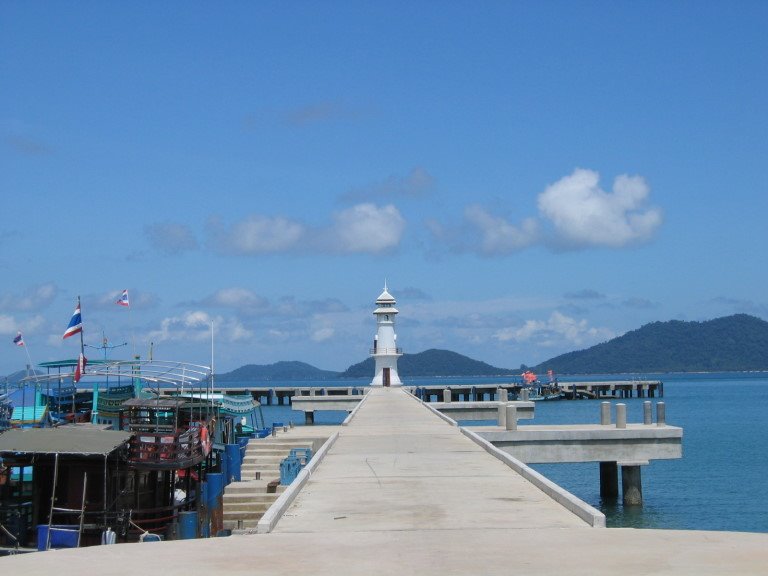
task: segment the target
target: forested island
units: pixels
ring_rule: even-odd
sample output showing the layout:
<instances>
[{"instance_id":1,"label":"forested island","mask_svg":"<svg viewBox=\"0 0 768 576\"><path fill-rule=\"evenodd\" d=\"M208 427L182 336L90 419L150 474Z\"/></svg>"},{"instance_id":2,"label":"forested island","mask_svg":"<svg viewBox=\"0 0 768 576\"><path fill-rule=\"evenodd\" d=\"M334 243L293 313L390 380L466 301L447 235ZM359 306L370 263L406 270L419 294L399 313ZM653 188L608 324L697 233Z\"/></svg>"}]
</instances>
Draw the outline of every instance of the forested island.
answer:
<instances>
[{"instance_id":1,"label":"forested island","mask_svg":"<svg viewBox=\"0 0 768 576\"><path fill-rule=\"evenodd\" d=\"M745 313L701 322L675 320L651 323L611 340L583 350L566 353L530 367L523 364L518 368L498 368L451 351L431 349L420 353L403 355L398 362L400 377L507 376L520 374L522 370L530 368L541 374L551 369L558 374L699 372L742 371L755 371L768 370L768 322ZM279 362L268 365L247 365L228 373L215 376L218 381L318 380L367 377L373 375L375 361L370 357L342 372L323 370L302 362Z\"/></svg>"}]
</instances>

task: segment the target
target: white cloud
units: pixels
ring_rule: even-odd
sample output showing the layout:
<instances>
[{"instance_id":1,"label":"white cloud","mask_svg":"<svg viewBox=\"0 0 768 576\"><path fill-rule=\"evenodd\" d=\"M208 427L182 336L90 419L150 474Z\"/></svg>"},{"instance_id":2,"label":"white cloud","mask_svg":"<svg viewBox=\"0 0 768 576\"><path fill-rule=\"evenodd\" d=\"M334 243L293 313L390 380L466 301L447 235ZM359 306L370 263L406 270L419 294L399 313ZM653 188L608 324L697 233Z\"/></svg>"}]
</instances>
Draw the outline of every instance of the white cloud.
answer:
<instances>
[{"instance_id":1,"label":"white cloud","mask_svg":"<svg viewBox=\"0 0 768 576\"><path fill-rule=\"evenodd\" d=\"M15 333L18 329L18 324L16 320L11 316L7 315L0 315L0 334L10 334Z\"/></svg>"},{"instance_id":2,"label":"white cloud","mask_svg":"<svg viewBox=\"0 0 768 576\"><path fill-rule=\"evenodd\" d=\"M491 214L480 206L475 205L465 208L465 219L480 233L479 251L484 254L507 254L528 246L537 241L538 237L538 224L533 218L527 218L518 226L509 223L505 219Z\"/></svg>"},{"instance_id":3,"label":"white cloud","mask_svg":"<svg viewBox=\"0 0 768 576\"><path fill-rule=\"evenodd\" d=\"M620 247L627 244L650 239L662 222L661 210L654 207L644 208L649 195L649 188L642 177L622 175L615 179L612 192L606 192L599 187L599 173L590 170L576 169L572 174L547 187L537 200L540 214L552 223L558 237L574 247L592 246Z\"/></svg>"},{"instance_id":4,"label":"white cloud","mask_svg":"<svg viewBox=\"0 0 768 576\"><path fill-rule=\"evenodd\" d=\"M379 207L371 203L363 203L338 213L334 217L334 224L330 232L330 249L341 252L368 253L377 253L393 249L398 246L405 228L405 220L394 205Z\"/></svg>"},{"instance_id":5,"label":"white cloud","mask_svg":"<svg viewBox=\"0 0 768 576\"><path fill-rule=\"evenodd\" d=\"M239 254L256 254L288 251L298 246L306 232L305 226L297 222L281 217L269 217L258 215L252 215L235 224L223 239L225 249Z\"/></svg>"},{"instance_id":6,"label":"white cloud","mask_svg":"<svg viewBox=\"0 0 768 576\"><path fill-rule=\"evenodd\" d=\"M150 332L147 339L156 342L168 341L183 342L208 342L211 338L211 330L213 326L215 340L222 340L226 342L233 342L253 338L253 332L249 330L236 318L227 318L220 316L213 316L204 311L197 310L186 312L178 316L168 317L161 320L159 328Z\"/></svg>"},{"instance_id":7,"label":"white cloud","mask_svg":"<svg viewBox=\"0 0 768 576\"><path fill-rule=\"evenodd\" d=\"M281 217L268 217L260 215L252 215L235 224L228 230L218 222L211 222L210 232L215 246L221 252L242 255L252 255L270 253L377 253L393 249L399 245L405 226L405 220L394 205L379 207L371 203L362 203L336 213L330 226L311 228L302 223Z\"/></svg>"},{"instance_id":8,"label":"white cloud","mask_svg":"<svg viewBox=\"0 0 768 576\"><path fill-rule=\"evenodd\" d=\"M501 342L512 341L519 343L534 342L540 346L562 346L566 344L574 346L591 345L601 341L609 339L616 336L610 329L591 327L585 319L577 320L554 310L547 320L527 320L519 326L505 328L496 332L493 337Z\"/></svg>"},{"instance_id":9,"label":"white cloud","mask_svg":"<svg viewBox=\"0 0 768 576\"><path fill-rule=\"evenodd\" d=\"M220 289L204 300L204 303L209 305L237 309L261 309L267 307L268 303L266 299L259 296L250 290L239 287L233 287Z\"/></svg>"},{"instance_id":10,"label":"white cloud","mask_svg":"<svg viewBox=\"0 0 768 576\"><path fill-rule=\"evenodd\" d=\"M334 328L326 327L314 331L311 335L311 339L316 342L321 342L329 340L334 336L335 332Z\"/></svg>"},{"instance_id":11,"label":"white cloud","mask_svg":"<svg viewBox=\"0 0 768 576\"><path fill-rule=\"evenodd\" d=\"M0 309L18 311L33 311L48 306L54 299L58 293L58 289L56 285L52 283L46 283L30 288L21 294L15 295L5 295L0 298Z\"/></svg>"},{"instance_id":12,"label":"white cloud","mask_svg":"<svg viewBox=\"0 0 768 576\"><path fill-rule=\"evenodd\" d=\"M599 187L599 173L590 170L576 169L573 173L548 186L538 197L539 217L527 217L515 224L504 217L478 205L469 205L464 212L463 226L452 227L433 221L426 221L425 226L435 240L458 252L470 251L482 255L507 255L531 246L544 244L559 248L574 249L588 247L605 247L618 248L631 244L650 240L662 223L662 212L658 207L647 206L650 190L644 179L637 176L620 175L615 179L612 192L606 192Z\"/></svg>"}]
</instances>

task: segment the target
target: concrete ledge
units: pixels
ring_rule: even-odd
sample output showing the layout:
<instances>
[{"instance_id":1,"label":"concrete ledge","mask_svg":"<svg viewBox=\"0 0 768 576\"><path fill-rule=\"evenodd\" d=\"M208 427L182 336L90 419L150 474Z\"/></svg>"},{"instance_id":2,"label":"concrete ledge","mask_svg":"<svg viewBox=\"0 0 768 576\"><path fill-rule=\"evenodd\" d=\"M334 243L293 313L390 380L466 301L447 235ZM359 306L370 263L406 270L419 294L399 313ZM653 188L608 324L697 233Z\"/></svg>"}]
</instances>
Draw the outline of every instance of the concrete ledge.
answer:
<instances>
[{"instance_id":1,"label":"concrete ledge","mask_svg":"<svg viewBox=\"0 0 768 576\"><path fill-rule=\"evenodd\" d=\"M368 396L369 395L365 394L358 404L355 407L348 415L342 423L341 426L346 426L350 423L357 413L358 411L364 403Z\"/></svg>"},{"instance_id":2,"label":"concrete ledge","mask_svg":"<svg viewBox=\"0 0 768 576\"><path fill-rule=\"evenodd\" d=\"M259 534L268 533L272 531L284 513L288 509L315 469L320 463L338 438L339 434L337 431L328 439L307 464L299 473L297 477L286 489L270 507L258 522L256 532Z\"/></svg>"},{"instance_id":3,"label":"concrete ledge","mask_svg":"<svg viewBox=\"0 0 768 576\"><path fill-rule=\"evenodd\" d=\"M447 414L458 420L488 420L497 421L500 407L510 404L516 406L517 412L518 420L529 420L534 418L535 407L535 403L531 401L509 401L505 402L493 401L479 401L475 402L455 401L450 402L435 402L427 403L427 405Z\"/></svg>"},{"instance_id":4,"label":"concrete ledge","mask_svg":"<svg viewBox=\"0 0 768 576\"><path fill-rule=\"evenodd\" d=\"M331 395L329 396L294 396L292 402L292 408L297 411L310 412L325 410L351 410L360 403L365 396L353 396Z\"/></svg>"},{"instance_id":5,"label":"concrete ledge","mask_svg":"<svg viewBox=\"0 0 768 576\"><path fill-rule=\"evenodd\" d=\"M452 426L458 426L457 422L448 416L442 413L436 409L428 403L421 400L414 395L411 390L407 390L408 396L417 402L421 404L435 415L446 422Z\"/></svg>"},{"instance_id":6,"label":"concrete ledge","mask_svg":"<svg viewBox=\"0 0 768 576\"><path fill-rule=\"evenodd\" d=\"M601 512L575 496L510 455L498 449L474 432L463 427L460 427L461 432L492 455L514 470L547 495L593 527L603 529L606 525L605 515Z\"/></svg>"}]
</instances>

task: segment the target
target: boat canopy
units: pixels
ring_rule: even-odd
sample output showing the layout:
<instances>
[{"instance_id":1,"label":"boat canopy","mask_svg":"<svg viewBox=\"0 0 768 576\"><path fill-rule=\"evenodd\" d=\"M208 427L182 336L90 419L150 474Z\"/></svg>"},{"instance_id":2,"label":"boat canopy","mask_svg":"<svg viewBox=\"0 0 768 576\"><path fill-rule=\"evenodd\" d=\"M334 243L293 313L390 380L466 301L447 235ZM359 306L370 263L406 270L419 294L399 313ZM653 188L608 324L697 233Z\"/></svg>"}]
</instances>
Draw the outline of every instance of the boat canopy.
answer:
<instances>
[{"instance_id":1,"label":"boat canopy","mask_svg":"<svg viewBox=\"0 0 768 576\"><path fill-rule=\"evenodd\" d=\"M126 444L130 439L133 433L125 431L104 430L98 427L87 425L70 425L54 428L33 428L8 430L0 436L0 455L21 454L31 455L38 454L60 454L89 456L100 455L107 455Z\"/></svg>"}]
</instances>

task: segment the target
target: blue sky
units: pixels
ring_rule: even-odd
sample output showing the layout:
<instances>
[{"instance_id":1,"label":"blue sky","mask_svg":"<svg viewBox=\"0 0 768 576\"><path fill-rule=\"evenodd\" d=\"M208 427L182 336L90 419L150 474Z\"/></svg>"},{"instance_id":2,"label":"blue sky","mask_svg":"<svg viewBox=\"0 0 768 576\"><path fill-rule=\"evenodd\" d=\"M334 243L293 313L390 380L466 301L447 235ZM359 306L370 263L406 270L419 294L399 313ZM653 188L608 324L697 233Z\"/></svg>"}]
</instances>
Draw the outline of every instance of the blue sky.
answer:
<instances>
[{"instance_id":1,"label":"blue sky","mask_svg":"<svg viewBox=\"0 0 768 576\"><path fill-rule=\"evenodd\" d=\"M88 345L130 343L108 355L147 354L152 341L155 357L209 364L212 326L218 372L248 364L300 359L325 369L340 370L366 357L375 331L372 304L386 283L398 302L398 342L408 353L443 347L501 367L519 367L610 339L654 320L705 320L742 311L768 319L766 244L768 133L768 4L761 2L135 2L5 2L0 3L0 180L3 212L0 234L0 336L9 343L0 357L0 375L23 368L27 356L10 342L20 329L34 363L77 355L78 343L61 337L80 295ZM123 289L130 290L130 309L114 304Z\"/></svg>"}]
</instances>

